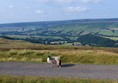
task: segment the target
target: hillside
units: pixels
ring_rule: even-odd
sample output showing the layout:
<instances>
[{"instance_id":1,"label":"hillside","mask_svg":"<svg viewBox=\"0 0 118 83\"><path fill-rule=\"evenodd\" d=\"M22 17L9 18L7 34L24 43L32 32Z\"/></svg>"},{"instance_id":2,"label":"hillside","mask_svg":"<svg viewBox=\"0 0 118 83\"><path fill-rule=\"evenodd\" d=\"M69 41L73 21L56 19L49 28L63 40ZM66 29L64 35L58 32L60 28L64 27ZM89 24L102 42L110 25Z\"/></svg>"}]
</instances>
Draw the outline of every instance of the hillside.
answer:
<instances>
[{"instance_id":1,"label":"hillside","mask_svg":"<svg viewBox=\"0 0 118 83\"><path fill-rule=\"evenodd\" d=\"M16 39L24 40L29 41L34 43L38 43L49 44L53 42L57 42L62 44L63 43L67 42L70 43L79 42L81 41L77 41L79 37L84 36L82 35L87 35L92 34L96 36L98 36L107 39L113 40L114 42L113 44L108 47L110 47L117 46L118 34L118 19L82 19L80 20L75 20L59 21L35 22L20 23L4 24L0 24L0 34L1 36L5 36ZM107 45L103 45L101 46L105 46Z\"/></svg>"},{"instance_id":2,"label":"hillside","mask_svg":"<svg viewBox=\"0 0 118 83\"><path fill-rule=\"evenodd\" d=\"M0 61L22 61L39 62L46 62L47 58L47 56L51 55L52 56L61 56L61 59L63 63L80 63L97 64L118 64L118 48L110 48L98 47L94 47L78 46L71 46L55 45L47 45L35 44L23 41L16 40L12 40L1 38L0 39Z\"/></svg>"}]
</instances>

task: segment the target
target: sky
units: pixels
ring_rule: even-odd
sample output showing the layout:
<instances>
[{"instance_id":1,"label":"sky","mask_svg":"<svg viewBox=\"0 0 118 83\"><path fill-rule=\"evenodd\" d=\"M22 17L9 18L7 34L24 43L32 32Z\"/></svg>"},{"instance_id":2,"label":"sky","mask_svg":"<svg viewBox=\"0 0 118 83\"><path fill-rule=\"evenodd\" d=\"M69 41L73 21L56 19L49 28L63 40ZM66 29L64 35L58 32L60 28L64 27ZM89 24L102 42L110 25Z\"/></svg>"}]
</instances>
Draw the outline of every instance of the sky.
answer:
<instances>
[{"instance_id":1,"label":"sky","mask_svg":"<svg viewBox=\"0 0 118 83\"><path fill-rule=\"evenodd\" d=\"M92 19L109 18L118 18L118 0L0 0L0 24L3 23L8 23L25 22L43 21L50 21L65 20L82 19Z\"/></svg>"}]
</instances>

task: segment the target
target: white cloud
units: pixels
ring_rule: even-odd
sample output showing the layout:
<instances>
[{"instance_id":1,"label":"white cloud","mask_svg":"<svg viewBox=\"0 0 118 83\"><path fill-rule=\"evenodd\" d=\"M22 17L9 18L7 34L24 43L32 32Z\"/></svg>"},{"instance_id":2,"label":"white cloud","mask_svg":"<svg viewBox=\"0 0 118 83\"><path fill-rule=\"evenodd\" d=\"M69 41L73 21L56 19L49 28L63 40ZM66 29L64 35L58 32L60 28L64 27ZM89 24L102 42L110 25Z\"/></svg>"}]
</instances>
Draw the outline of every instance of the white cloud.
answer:
<instances>
[{"instance_id":1,"label":"white cloud","mask_svg":"<svg viewBox=\"0 0 118 83\"><path fill-rule=\"evenodd\" d=\"M52 0L35 0L41 3L46 3Z\"/></svg>"},{"instance_id":2,"label":"white cloud","mask_svg":"<svg viewBox=\"0 0 118 83\"><path fill-rule=\"evenodd\" d=\"M98 3L102 1L103 0L78 0L84 3Z\"/></svg>"},{"instance_id":3,"label":"white cloud","mask_svg":"<svg viewBox=\"0 0 118 83\"><path fill-rule=\"evenodd\" d=\"M83 7L68 7L64 10L67 12L72 13L79 13L88 11L90 9Z\"/></svg>"},{"instance_id":4,"label":"white cloud","mask_svg":"<svg viewBox=\"0 0 118 83\"><path fill-rule=\"evenodd\" d=\"M14 8L14 5L9 5L10 10L11 9Z\"/></svg>"},{"instance_id":5,"label":"white cloud","mask_svg":"<svg viewBox=\"0 0 118 83\"><path fill-rule=\"evenodd\" d=\"M41 10L35 10L35 13L38 14L42 14L45 13Z\"/></svg>"},{"instance_id":6,"label":"white cloud","mask_svg":"<svg viewBox=\"0 0 118 83\"><path fill-rule=\"evenodd\" d=\"M55 2L62 3L70 3L76 1L74 0L55 0Z\"/></svg>"},{"instance_id":7,"label":"white cloud","mask_svg":"<svg viewBox=\"0 0 118 83\"><path fill-rule=\"evenodd\" d=\"M50 2L57 3L62 3L60 4L65 3L69 3L77 0L35 0L38 1L40 3L46 3Z\"/></svg>"},{"instance_id":8,"label":"white cloud","mask_svg":"<svg viewBox=\"0 0 118 83\"><path fill-rule=\"evenodd\" d=\"M80 2L85 3L98 3L102 1L103 0L35 0L41 3L46 3L51 2L64 4L62 3L76 3Z\"/></svg>"}]
</instances>

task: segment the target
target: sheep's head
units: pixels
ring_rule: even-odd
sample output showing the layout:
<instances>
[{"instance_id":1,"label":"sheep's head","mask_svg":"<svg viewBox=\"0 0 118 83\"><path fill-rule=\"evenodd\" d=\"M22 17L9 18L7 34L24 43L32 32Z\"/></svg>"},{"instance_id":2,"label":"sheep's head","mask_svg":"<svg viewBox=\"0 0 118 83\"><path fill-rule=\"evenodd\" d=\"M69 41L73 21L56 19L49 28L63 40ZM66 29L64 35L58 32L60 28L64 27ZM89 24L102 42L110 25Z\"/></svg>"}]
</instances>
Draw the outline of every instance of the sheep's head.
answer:
<instances>
[{"instance_id":1,"label":"sheep's head","mask_svg":"<svg viewBox=\"0 0 118 83\"><path fill-rule=\"evenodd\" d=\"M51 56L48 56L48 58L51 58Z\"/></svg>"}]
</instances>

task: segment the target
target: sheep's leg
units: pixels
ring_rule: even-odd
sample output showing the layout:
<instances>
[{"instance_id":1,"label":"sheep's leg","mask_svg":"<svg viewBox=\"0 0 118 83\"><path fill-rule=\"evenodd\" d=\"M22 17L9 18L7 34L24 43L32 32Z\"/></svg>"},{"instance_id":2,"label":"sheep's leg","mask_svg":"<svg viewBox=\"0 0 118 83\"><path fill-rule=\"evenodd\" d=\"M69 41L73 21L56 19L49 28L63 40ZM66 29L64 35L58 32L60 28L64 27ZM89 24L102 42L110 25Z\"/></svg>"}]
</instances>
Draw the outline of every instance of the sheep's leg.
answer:
<instances>
[{"instance_id":1,"label":"sheep's leg","mask_svg":"<svg viewBox=\"0 0 118 83\"><path fill-rule=\"evenodd\" d=\"M62 67L61 64L61 60L59 60L58 67Z\"/></svg>"},{"instance_id":2,"label":"sheep's leg","mask_svg":"<svg viewBox=\"0 0 118 83\"><path fill-rule=\"evenodd\" d=\"M61 67L61 61L60 59L59 64Z\"/></svg>"}]
</instances>

